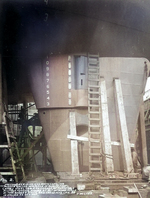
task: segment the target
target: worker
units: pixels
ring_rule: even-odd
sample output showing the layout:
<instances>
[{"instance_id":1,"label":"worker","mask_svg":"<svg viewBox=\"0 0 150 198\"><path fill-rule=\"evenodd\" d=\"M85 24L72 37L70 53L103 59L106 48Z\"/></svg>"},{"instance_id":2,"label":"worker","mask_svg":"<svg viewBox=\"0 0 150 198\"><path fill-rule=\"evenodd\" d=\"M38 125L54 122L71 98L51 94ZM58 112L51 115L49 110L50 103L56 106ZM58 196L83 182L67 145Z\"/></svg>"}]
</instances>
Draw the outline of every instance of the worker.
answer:
<instances>
[{"instance_id":1,"label":"worker","mask_svg":"<svg viewBox=\"0 0 150 198\"><path fill-rule=\"evenodd\" d=\"M136 148L131 148L132 159L133 163L134 171L136 173L139 171L137 170L141 170L141 166L139 161L137 153L135 149Z\"/></svg>"},{"instance_id":2,"label":"worker","mask_svg":"<svg viewBox=\"0 0 150 198\"><path fill-rule=\"evenodd\" d=\"M20 133L18 144L18 148L19 147L21 146L21 142L25 132L26 132L27 129L30 124L30 121L26 119L26 110L22 107L21 106L21 111L19 115L19 119L20 123L22 126Z\"/></svg>"}]
</instances>

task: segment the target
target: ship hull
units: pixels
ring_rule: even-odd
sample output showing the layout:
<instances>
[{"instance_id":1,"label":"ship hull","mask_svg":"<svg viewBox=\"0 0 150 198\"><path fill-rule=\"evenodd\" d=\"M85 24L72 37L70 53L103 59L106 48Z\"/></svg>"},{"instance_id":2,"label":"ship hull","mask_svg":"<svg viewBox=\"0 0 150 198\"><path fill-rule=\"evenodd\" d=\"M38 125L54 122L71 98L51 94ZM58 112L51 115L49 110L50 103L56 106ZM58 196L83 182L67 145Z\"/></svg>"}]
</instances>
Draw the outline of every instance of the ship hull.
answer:
<instances>
[{"instance_id":1,"label":"ship hull","mask_svg":"<svg viewBox=\"0 0 150 198\"><path fill-rule=\"evenodd\" d=\"M89 171L89 145L87 140L88 138L88 89L87 58L84 56L56 56L45 59L41 64L32 67L31 76L31 84L35 101L38 109L41 122L55 171L60 172L72 172L72 153L71 140L69 137L71 129L70 126L70 112L74 112L75 116L76 130L76 136L80 139L82 136L86 140L77 140L77 145L79 172ZM149 62L146 58L99 58L100 66L100 75L104 80L106 84L106 90L108 113L109 125L110 129L111 145L114 167L114 171L124 171L124 162L121 149L120 128L119 129L118 118L119 114L116 108L116 95L114 83L115 79L119 79L121 83L121 87L123 98L123 104L127 128L127 132L129 137L129 142L134 148L137 140L137 123L144 90L148 74Z\"/></svg>"}]
</instances>

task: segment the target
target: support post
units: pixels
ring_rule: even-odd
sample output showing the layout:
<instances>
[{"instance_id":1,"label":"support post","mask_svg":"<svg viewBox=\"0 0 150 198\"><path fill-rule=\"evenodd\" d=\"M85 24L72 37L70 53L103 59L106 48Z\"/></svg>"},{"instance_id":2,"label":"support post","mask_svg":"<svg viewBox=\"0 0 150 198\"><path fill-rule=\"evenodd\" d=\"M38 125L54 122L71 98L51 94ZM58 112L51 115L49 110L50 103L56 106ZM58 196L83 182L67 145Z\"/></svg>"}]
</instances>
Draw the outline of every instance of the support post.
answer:
<instances>
[{"instance_id":1,"label":"support post","mask_svg":"<svg viewBox=\"0 0 150 198\"><path fill-rule=\"evenodd\" d=\"M139 127L141 139L142 151L142 165L145 166L148 164L147 154L147 150L146 137L145 125L144 114L144 103L143 103L140 108L139 119Z\"/></svg>"},{"instance_id":2,"label":"support post","mask_svg":"<svg viewBox=\"0 0 150 198\"><path fill-rule=\"evenodd\" d=\"M74 175L78 175L79 173L79 167L78 152L78 145L77 140L71 140L71 158L72 170L72 174ZM75 112L70 112L69 119L70 117L70 135L76 136L77 135L76 130L75 114Z\"/></svg>"},{"instance_id":3,"label":"support post","mask_svg":"<svg viewBox=\"0 0 150 198\"><path fill-rule=\"evenodd\" d=\"M102 125L103 131L104 147L104 151L106 159L105 164L106 172L113 172L114 170L114 166L112 152L111 140L110 131L109 119L108 108L107 97L106 84L104 78L101 78L101 101L102 117Z\"/></svg>"},{"instance_id":4,"label":"support post","mask_svg":"<svg viewBox=\"0 0 150 198\"><path fill-rule=\"evenodd\" d=\"M114 79L115 86L116 98L116 103L117 107L120 127L121 131L120 130L121 145L122 153L124 164L124 171L128 173L132 172L134 170L133 168L133 164L132 160L131 151L130 145L128 132L126 118L124 106L123 96L122 91L121 83L120 79Z\"/></svg>"}]
</instances>

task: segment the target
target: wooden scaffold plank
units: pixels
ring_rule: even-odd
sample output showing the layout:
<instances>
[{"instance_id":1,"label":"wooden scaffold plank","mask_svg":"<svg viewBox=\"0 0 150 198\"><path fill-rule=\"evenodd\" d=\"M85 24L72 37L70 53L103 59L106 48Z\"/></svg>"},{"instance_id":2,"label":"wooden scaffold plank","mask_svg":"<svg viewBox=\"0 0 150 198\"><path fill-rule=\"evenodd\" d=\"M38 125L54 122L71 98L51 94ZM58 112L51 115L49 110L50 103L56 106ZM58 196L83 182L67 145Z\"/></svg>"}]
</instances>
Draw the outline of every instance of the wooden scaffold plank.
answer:
<instances>
[{"instance_id":1,"label":"wooden scaffold plank","mask_svg":"<svg viewBox=\"0 0 150 198\"><path fill-rule=\"evenodd\" d=\"M121 146L123 159L124 165L124 171L129 173L133 171L133 165L131 153L131 149L129 139L127 124L125 112L123 97L121 83L120 79L114 79L115 90L116 96L116 103L118 116L119 120L120 130Z\"/></svg>"},{"instance_id":2,"label":"wooden scaffold plank","mask_svg":"<svg viewBox=\"0 0 150 198\"><path fill-rule=\"evenodd\" d=\"M107 97L106 84L104 78L101 78L101 101L102 117L102 124L103 132L104 146L105 162L105 166L106 170L104 171L109 172L113 172L114 170L114 166L112 152L111 140L110 131L109 119L108 108Z\"/></svg>"},{"instance_id":3,"label":"wooden scaffold plank","mask_svg":"<svg viewBox=\"0 0 150 198\"><path fill-rule=\"evenodd\" d=\"M77 140L72 140L71 138L71 158L72 170L72 174L74 175L78 175L79 173L79 167L78 152L78 144ZM70 120L70 135L75 136L77 135L76 130L75 114L75 112L70 112L69 116Z\"/></svg>"}]
</instances>

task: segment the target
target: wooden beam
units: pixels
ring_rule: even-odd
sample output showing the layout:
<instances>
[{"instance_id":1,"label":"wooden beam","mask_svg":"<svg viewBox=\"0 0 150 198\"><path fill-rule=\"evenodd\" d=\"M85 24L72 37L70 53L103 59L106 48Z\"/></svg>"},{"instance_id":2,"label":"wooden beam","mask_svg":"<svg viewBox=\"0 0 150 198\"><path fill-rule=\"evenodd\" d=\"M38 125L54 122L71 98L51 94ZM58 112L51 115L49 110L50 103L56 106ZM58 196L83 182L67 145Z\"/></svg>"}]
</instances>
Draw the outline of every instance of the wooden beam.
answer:
<instances>
[{"instance_id":1,"label":"wooden beam","mask_svg":"<svg viewBox=\"0 0 150 198\"><path fill-rule=\"evenodd\" d=\"M88 138L86 137L75 136L71 135L67 135L67 138L72 140L83 141L88 141Z\"/></svg>"},{"instance_id":2,"label":"wooden beam","mask_svg":"<svg viewBox=\"0 0 150 198\"><path fill-rule=\"evenodd\" d=\"M124 105L122 90L121 83L120 79L114 79L115 88L116 98L116 104L118 116L119 117L120 133L121 146L123 159L124 163L124 171L129 173L133 171L133 164L132 160L130 144L129 139L128 130L127 125L125 112Z\"/></svg>"},{"instance_id":3,"label":"wooden beam","mask_svg":"<svg viewBox=\"0 0 150 198\"><path fill-rule=\"evenodd\" d=\"M142 158L143 166L146 166L148 163L147 150L146 135L145 126L144 111L144 103L143 103L140 108L139 119L139 129L141 138L142 152Z\"/></svg>"},{"instance_id":4,"label":"wooden beam","mask_svg":"<svg viewBox=\"0 0 150 198\"><path fill-rule=\"evenodd\" d=\"M71 158L72 170L72 174L74 175L78 175L79 173L79 167L78 152L78 145L77 140L71 140ZM77 135L76 130L75 114L75 112L70 112L69 116L70 120L70 135L75 136Z\"/></svg>"},{"instance_id":5,"label":"wooden beam","mask_svg":"<svg viewBox=\"0 0 150 198\"><path fill-rule=\"evenodd\" d=\"M67 138L70 139L80 141L88 141L90 140L86 137L75 136L71 135L67 135ZM117 146L121 146L121 143L117 141L111 141L111 145ZM132 143L130 143L130 147L133 148L136 146Z\"/></svg>"},{"instance_id":6,"label":"wooden beam","mask_svg":"<svg viewBox=\"0 0 150 198\"><path fill-rule=\"evenodd\" d=\"M120 146L121 146L121 143L116 141L111 141L111 145ZM131 143L130 142L130 147L133 148L135 147L135 144Z\"/></svg>"},{"instance_id":7,"label":"wooden beam","mask_svg":"<svg viewBox=\"0 0 150 198\"><path fill-rule=\"evenodd\" d=\"M103 131L104 145L104 151L106 158L105 162L106 162L105 166L106 170L106 172L113 172L114 170L114 166L112 152L111 140L110 131L109 119L108 108L107 97L106 84L104 78L101 78L101 101L102 117L102 127ZM110 157L107 157L108 156Z\"/></svg>"},{"instance_id":8,"label":"wooden beam","mask_svg":"<svg viewBox=\"0 0 150 198\"><path fill-rule=\"evenodd\" d=\"M36 139L26 151L21 157L22 161L23 159L35 145L42 137L44 134L43 130L38 137Z\"/></svg>"}]
</instances>

